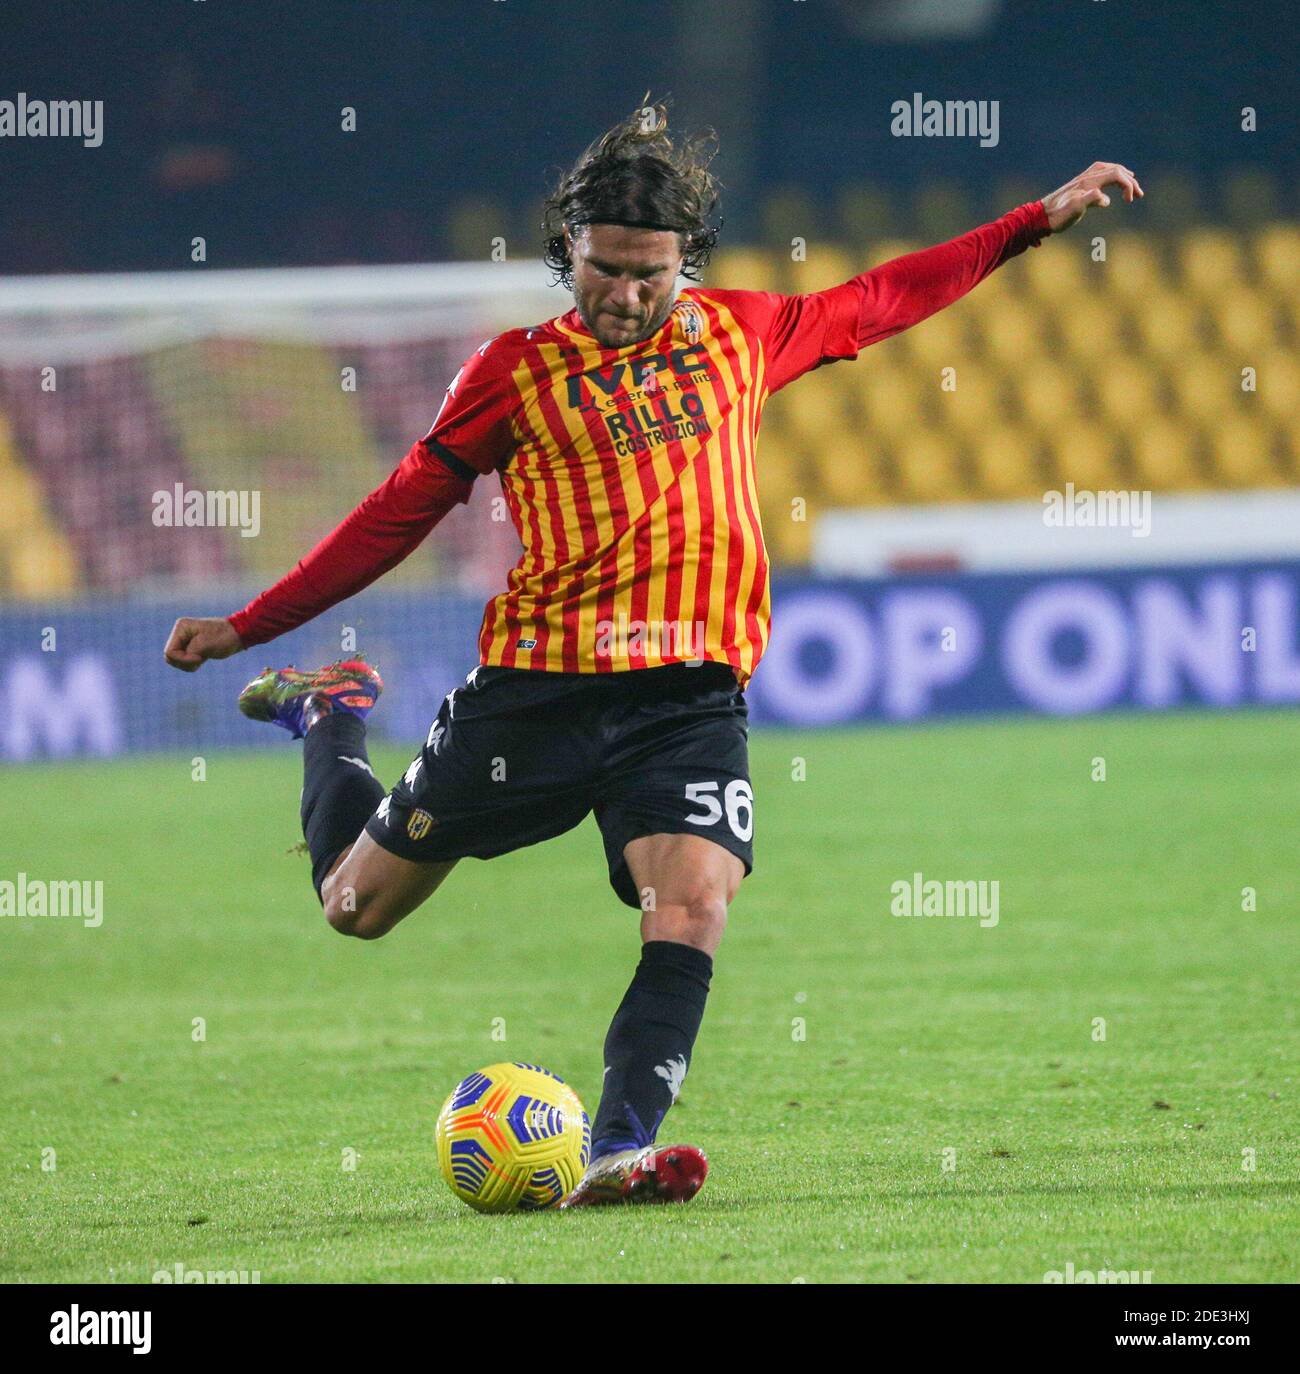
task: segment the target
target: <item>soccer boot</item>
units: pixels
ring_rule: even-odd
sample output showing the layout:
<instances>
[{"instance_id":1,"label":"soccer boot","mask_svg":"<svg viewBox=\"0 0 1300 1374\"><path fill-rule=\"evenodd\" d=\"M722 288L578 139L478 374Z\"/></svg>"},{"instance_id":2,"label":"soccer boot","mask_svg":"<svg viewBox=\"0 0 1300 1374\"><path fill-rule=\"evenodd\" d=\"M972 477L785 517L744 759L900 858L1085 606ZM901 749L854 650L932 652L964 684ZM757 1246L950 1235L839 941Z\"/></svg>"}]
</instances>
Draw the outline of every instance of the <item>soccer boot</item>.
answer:
<instances>
[{"instance_id":1,"label":"soccer boot","mask_svg":"<svg viewBox=\"0 0 1300 1374\"><path fill-rule=\"evenodd\" d=\"M577 1187L560 1204L561 1208L628 1202L683 1203L693 1198L703 1185L708 1172L708 1161L702 1150L690 1145L651 1146L612 1153L593 1160Z\"/></svg>"},{"instance_id":2,"label":"soccer boot","mask_svg":"<svg viewBox=\"0 0 1300 1374\"><path fill-rule=\"evenodd\" d=\"M341 710L364 720L384 688L378 671L360 659L349 659L309 672L298 671L292 666L280 670L266 669L243 689L238 699L239 710L250 719L271 722L288 730L295 739L303 737L313 720L306 717L309 709L313 717Z\"/></svg>"}]
</instances>

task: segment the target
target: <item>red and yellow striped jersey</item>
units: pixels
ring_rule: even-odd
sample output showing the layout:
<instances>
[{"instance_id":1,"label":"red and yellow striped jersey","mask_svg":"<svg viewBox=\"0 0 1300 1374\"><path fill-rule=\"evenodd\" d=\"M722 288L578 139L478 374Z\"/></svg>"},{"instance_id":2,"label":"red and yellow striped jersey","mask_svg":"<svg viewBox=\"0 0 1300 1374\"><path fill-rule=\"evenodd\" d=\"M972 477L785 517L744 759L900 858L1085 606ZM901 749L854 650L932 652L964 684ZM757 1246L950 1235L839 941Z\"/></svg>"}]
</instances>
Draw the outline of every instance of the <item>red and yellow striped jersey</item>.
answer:
<instances>
[{"instance_id":1,"label":"red and yellow striped jersey","mask_svg":"<svg viewBox=\"0 0 1300 1374\"><path fill-rule=\"evenodd\" d=\"M755 451L763 405L771 393L821 362L857 355L861 294L855 283L805 297L694 288L682 292L662 329L640 344L620 349L601 348L574 311L533 328L510 331L484 344L455 378L425 443L457 469L497 473L524 551L505 588L486 608L478 643L483 664L573 672L613 672L699 659L730 663L743 687L761 657L769 637L769 575L757 494Z\"/></svg>"},{"instance_id":2,"label":"red and yellow striped jersey","mask_svg":"<svg viewBox=\"0 0 1300 1374\"><path fill-rule=\"evenodd\" d=\"M361 590L410 554L454 504L468 500L475 476L496 471L524 549L505 590L487 605L479 638L482 663L552 671L609 672L701 659L730 663L743 687L769 641L769 578L757 497L755 450L763 405L769 395L820 363L855 356L860 349L918 323L962 296L992 271L1051 232L1041 202L1032 202L942 245L895 259L829 290L802 296L695 288L683 291L663 328L640 345L602 349L574 311L531 329L513 330L483 345L455 377L432 428L390 476L283 578L229 618L245 646L267 642Z\"/></svg>"}]
</instances>

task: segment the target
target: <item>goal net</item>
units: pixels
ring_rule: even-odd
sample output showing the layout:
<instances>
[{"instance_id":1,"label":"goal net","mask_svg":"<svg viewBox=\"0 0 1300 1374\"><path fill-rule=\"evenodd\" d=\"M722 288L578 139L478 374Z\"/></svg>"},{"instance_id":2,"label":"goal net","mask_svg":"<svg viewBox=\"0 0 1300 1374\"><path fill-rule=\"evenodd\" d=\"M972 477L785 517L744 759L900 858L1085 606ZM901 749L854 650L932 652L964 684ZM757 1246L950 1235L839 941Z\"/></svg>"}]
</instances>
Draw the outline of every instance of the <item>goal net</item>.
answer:
<instances>
[{"instance_id":1,"label":"goal net","mask_svg":"<svg viewBox=\"0 0 1300 1374\"><path fill-rule=\"evenodd\" d=\"M0 759L256 741L256 734L232 712L230 691L263 661L333 659L351 648L384 659L385 677L419 681L402 695L409 708L381 712L391 732L409 738L423 731L431 705L474 664L477 617L518 556L518 541L493 483L478 483L468 506L454 510L421 549L375 588L282 642L187 678L163 667L160 648L176 614L228 614L283 573L386 475L430 424L449 381L470 353L495 332L548 319L570 304L539 262L13 279L0 283L0 683L19 708L0 732Z\"/></svg>"}]
</instances>

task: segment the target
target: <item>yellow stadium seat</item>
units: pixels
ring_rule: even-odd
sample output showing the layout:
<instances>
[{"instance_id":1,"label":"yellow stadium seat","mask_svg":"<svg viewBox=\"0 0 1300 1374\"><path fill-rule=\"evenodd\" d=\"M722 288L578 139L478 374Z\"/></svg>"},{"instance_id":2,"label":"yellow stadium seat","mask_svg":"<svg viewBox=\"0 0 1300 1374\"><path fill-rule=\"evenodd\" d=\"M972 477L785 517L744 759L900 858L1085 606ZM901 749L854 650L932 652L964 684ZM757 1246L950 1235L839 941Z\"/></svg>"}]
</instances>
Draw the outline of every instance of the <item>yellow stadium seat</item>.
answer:
<instances>
[{"instance_id":1,"label":"yellow stadium seat","mask_svg":"<svg viewBox=\"0 0 1300 1374\"><path fill-rule=\"evenodd\" d=\"M25 469L11 465L0 469L0 487L3 491L3 498L0 502L0 532L16 534L23 534L42 520L40 492L36 480Z\"/></svg>"},{"instance_id":2,"label":"yellow stadium seat","mask_svg":"<svg viewBox=\"0 0 1300 1374\"><path fill-rule=\"evenodd\" d=\"M802 293L818 291L841 284L864 270L866 265L839 247L817 241L808 244L804 261L790 261L782 276L785 289L792 293Z\"/></svg>"},{"instance_id":3,"label":"yellow stadium seat","mask_svg":"<svg viewBox=\"0 0 1300 1374\"><path fill-rule=\"evenodd\" d=\"M1221 230L1196 228L1183 236L1178 247L1178 260L1184 286L1208 300L1215 300L1225 291L1233 289L1243 281L1245 276L1239 237Z\"/></svg>"},{"instance_id":4,"label":"yellow stadium seat","mask_svg":"<svg viewBox=\"0 0 1300 1374\"><path fill-rule=\"evenodd\" d=\"M1138 339L1146 351L1162 358L1175 359L1183 357L1200 348L1203 329L1202 308L1184 296L1173 292L1153 292L1137 300L1129 318Z\"/></svg>"},{"instance_id":5,"label":"yellow stadium seat","mask_svg":"<svg viewBox=\"0 0 1300 1374\"><path fill-rule=\"evenodd\" d=\"M850 366L842 365L833 370L841 373L849 371L860 380L856 390L858 403L867 432L870 436L887 438L903 433L910 433L924 424L924 400L917 370L909 367L874 367L863 361ZM936 374L933 385L939 384Z\"/></svg>"},{"instance_id":6,"label":"yellow stadium seat","mask_svg":"<svg viewBox=\"0 0 1300 1374\"><path fill-rule=\"evenodd\" d=\"M1040 356L1027 359L1021 367L1011 374L1013 387L1026 420L1037 432L1046 435L1057 427L1076 424L1083 417L1083 405L1078 375L1075 370Z\"/></svg>"},{"instance_id":7,"label":"yellow stadium seat","mask_svg":"<svg viewBox=\"0 0 1300 1374\"><path fill-rule=\"evenodd\" d=\"M772 502L780 504L797 495L808 499L813 493L815 481L811 473L811 455L800 436L790 430L766 425L759 446L755 469L759 493L765 505Z\"/></svg>"},{"instance_id":8,"label":"yellow stadium seat","mask_svg":"<svg viewBox=\"0 0 1300 1374\"><path fill-rule=\"evenodd\" d=\"M1253 353L1272 344L1278 333L1272 304L1265 296L1243 285L1209 303L1209 312L1212 324L1226 350L1235 350L1244 354Z\"/></svg>"},{"instance_id":9,"label":"yellow stadium seat","mask_svg":"<svg viewBox=\"0 0 1300 1374\"><path fill-rule=\"evenodd\" d=\"M1138 488L1162 491L1192 490L1207 484L1197 461L1197 444L1192 429L1178 419L1158 416L1152 418L1130 438L1135 484Z\"/></svg>"},{"instance_id":10,"label":"yellow stadium seat","mask_svg":"<svg viewBox=\"0 0 1300 1374\"><path fill-rule=\"evenodd\" d=\"M1056 483L1073 482L1076 488L1091 490L1113 489L1126 483L1122 482L1115 438L1106 430L1090 420L1056 430L1047 439L1051 455L1050 471Z\"/></svg>"},{"instance_id":11,"label":"yellow stadium seat","mask_svg":"<svg viewBox=\"0 0 1300 1374\"><path fill-rule=\"evenodd\" d=\"M1201 352L1170 360L1166 367L1166 380L1175 399L1175 410L1189 418L1202 423L1210 423L1240 402L1242 395L1240 369L1220 355Z\"/></svg>"},{"instance_id":12,"label":"yellow stadium seat","mask_svg":"<svg viewBox=\"0 0 1300 1374\"><path fill-rule=\"evenodd\" d=\"M831 505L855 507L879 504L884 496L884 482L879 463L878 450L860 441L841 444L838 448L825 450L818 457L818 484L823 500Z\"/></svg>"},{"instance_id":13,"label":"yellow stadium seat","mask_svg":"<svg viewBox=\"0 0 1300 1374\"><path fill-rule=\"evenodd\" d=\"M929 412L939 420L944 431L964 437L975 436L1003 422L1005 413L1000 378L993 370L973 360L956 368L956 389L951 391L938 390Z\"/></svg>"},{"instance_id":14,"label":"yellow stadium seat","mask_svg":"<svg viewBox=\"0 0 1300 1374\"><path fill-rule=\"evenodd\" d=\"M1100 362L1093 373L1092 383L1104 417L1113 426L1124 431L1140 428L1160 409L1159 392L1159 374L1143 361L1127 354Z\"/></svg>"},{"instance_id":15,"label":"yellow stadium seat","mask_svg":"<svg viewBox=\"0 0 1300 1374\"><path fill-rule=\"evenodd\" d=\"M1253 488L1283 485L1286 479L1276 458L1275 431L1261 419L1246 412L1226 414L1212 430L1209 439L1209 449L1213 471L1218 482L1227 486Z\"/></svg>"},{"instance_id":16,"label":"yellow stadium seat","mask_svg":"<svg viewBox=\"0 0 1300 1374\"><path fill-rule=\"evenodd\" d=\"M1028 252L1010 269L1024 279L1026 287L1033 296L1059 303L1067 303L1082 296L1090 281L1085 275L1085 260L1080 259L1086 248L1077 243L1053 244L1042 250Z\"/></svg>"},{"instance_id":17,"label":"yellow stadium seat","mask_svg":"<svg viewBox=\"0 0 1300 1374\"><path fill-rule=\"evenodd\" d=\"M1293 485L1300 485L1300 416L1289 416L1282 424L1279 439L1281 469L1287 481Z\"/></svg>"},{"instance_id":18,"label":"yellow stadium seat","mask_svg":"<svg viewBox=\"0 0 1300 1374\"><path fill-rule=\"evenodd\" d=\"M1277 347L1260 355L1257 371L1257 389L1258 403L1265 412L1279 420L1300 419L1300 355L1291 350Z\"/></svg>"},{"instance_id":19,"label":"yellow stadium seat","mask_svg":"<svg viewBox=\"0 0 1300 1374\"><path fill-rule=\"evenodd\" d=\"M756 475L762 526L768 549L775 560L789 562L803 562L808 558L810 526L823 504L813 482L807 476L807 463L789 444L772 442L773 436L765 435L757 458ZM795 520L795 498L800 500L803 521Z\"/></svg>"},{"instance_id":20,"label":"yellow stadium seat","mask_svg":"<svg viewBox=\"0 0 1300 1374\"><path fill-rule=\"evenodd\" d=\"M926 247L924 243L912 240L888 239L877 241L870 246L866 261L866 266L875 267Z\"/></svg>"},{"instance_id":21,"label":"yellow stadium seat","mask_svg":"<svg viewBox=\"0 0 1300 1374\"><path fill-rule=\"evenodd\" d=\"M895 449L896 489L902 500L918 503L932 503L961 499L968 494L968 482L960 467L955 446L931 432L918 431Z\"/></svg>"},{"instance_id":22,"label":"yellow stadium seat","mask_svg":"<svg viewBox=\"0 0 1300 1374\"><path fill-rule=\"evenodd\" d=\"M1061 302L1055 310L1055 325L1066 352L1081 365L1087 367L1104 357L1120 351L1124 347L1122 317L1113 301L1092 294L1082 294Z\"/></svg>"},{"instance_id":23,"label":"yellow stadium seat","mask_svg":"<svg viewBox=\"0 0 1300 1374\"><path fill-rule=\"evenodd\" d=\"M971 357L970 336L965 318L955 310L947 310L935 315L897 336L914 364L931 374L935 388L940 384L940 369L947 367L958 368Z\"/></svg>"},{"instance_id":24,"label":"yellow stadium seat","mask_svg":"<svg viewBox=\"0 0 1300 1374\"><path fill-rule=\"evenodd\" d=\"M1044 313L1014 296L999 302L997 308L986 308L982 284L974 304L979 308L972 310L972 322L976 336L989 354L1007 366L1017 368L1027 359L1043 351Z\"/></svg>"},{"instance_id":25,"label":"yellow stadium seat","mask_svg":"<svg viewBox=\"0 0 1300 1374\"><path fill-rule=\"evenodd\" d=\"M743 247L730 247L718 252L712 259L706 273L706 284L724 289L778 290L778 261L774 254L767 250Z\"/></svg>"},{"instance_id":26,"label":"yellow stadium seat","mask_svg":"<svg viewBox=\"0 0 1300 1374\"><path fill-rule=\"evenodd\" d=\"M1123 297L1139 302L1152 292L1165 290L1166 274L1159 256L1149 239L1133 233L1123 233L1107 237L1107 254L1105 262L1097 265L1110 290Z\"/></svg>"},{"instance_id":27,"label":"yellow stadium seat","mask_svg":"<svg viewBox=\"0 0 1300 1374\"><path fill-rule=\"evenodd\" d=\"M20 599L34 600L63 595L74 590L78 581L76 564L66 539L60 534L44 530L33 530L24 535L22 543L11 548L9 562L10 584L14 596Z\"/></svg>"},{"instance_id":28,"label":"yellow stadium seat","mask_svg":"<svg viewBox=\"0 0 1300 1374\"><path fill-rule=\"evenodd\" d=\"M1043 490L1042 476L1034 445L1022 429L1003 427L987 431L973 443L972 454L976 491L982 497L992 499L1036 498Z\"/></svg>"},{"instance_id":29,"label":"yellow stadium seat","mask_svg":"<svg viewBox=\"0 0 1300 1374\"><path fill-rule=\"evenodd\" d=\"M769 405L768 410L778 410L783 424L798 437L800 444L810 448L842 440L845 424L845 389L838 385L834 367L825 366L801 378L798 383L782 391Z\"/></svg>"},{"instance_id":30,"label":"yellow stadium seat","mask_svg":"<svg viewBox=\"0 0 1300 1374\"><path fill-rule=\"evenodd\" d=\"M1260 277L1266 285L1291 298L1300 294L1300 228L1290 224L1277 224L1269 227L1257 233L1254 244L1254 255Z\"/></svg>"}]
</instances>

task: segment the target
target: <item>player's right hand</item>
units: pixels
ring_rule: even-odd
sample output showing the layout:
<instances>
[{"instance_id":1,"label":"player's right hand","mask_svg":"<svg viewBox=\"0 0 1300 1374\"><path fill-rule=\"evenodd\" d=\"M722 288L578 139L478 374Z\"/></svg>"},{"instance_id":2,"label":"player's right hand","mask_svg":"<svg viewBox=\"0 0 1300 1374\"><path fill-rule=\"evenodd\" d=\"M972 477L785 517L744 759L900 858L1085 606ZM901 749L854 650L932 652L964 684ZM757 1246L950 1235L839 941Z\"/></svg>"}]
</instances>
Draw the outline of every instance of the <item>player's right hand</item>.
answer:
<instances>
[{"instance_id":1,"label":"player's right hand","mask_svg":"<svg viewBox=\"0 0 1300 1374\"><path fill-rule=\"evenodd\" d=\"M171 666L186 672L195 672L206 660L227 658L243 650L245 646L228 620L219 618L194 618L182 617L176 621L164 650L164 657Z\"/></svg>"}]
</instances>

